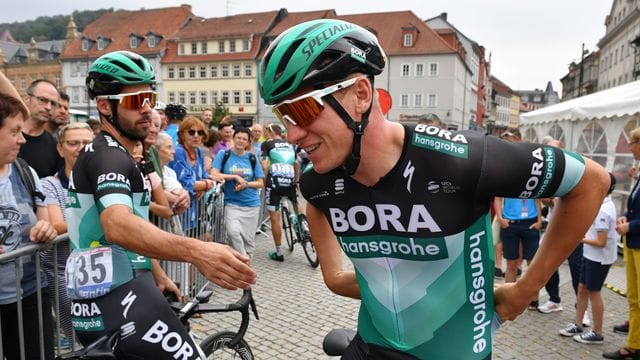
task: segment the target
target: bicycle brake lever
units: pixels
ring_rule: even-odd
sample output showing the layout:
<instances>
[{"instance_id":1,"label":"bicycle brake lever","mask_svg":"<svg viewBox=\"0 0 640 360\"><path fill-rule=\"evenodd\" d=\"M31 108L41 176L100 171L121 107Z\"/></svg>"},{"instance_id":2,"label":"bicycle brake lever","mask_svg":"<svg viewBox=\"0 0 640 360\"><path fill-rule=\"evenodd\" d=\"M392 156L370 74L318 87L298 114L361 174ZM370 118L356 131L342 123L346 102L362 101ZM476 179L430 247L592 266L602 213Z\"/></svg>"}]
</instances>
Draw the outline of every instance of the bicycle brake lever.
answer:
<instances>
[{"instance_id":1,"label":"bicycle brake lever","mask_svg":"<svg viewBox=\"0 0 640 360\"><path fill-rule=\"evenodd\" d=\"M251 297L250 303L251 309L255 316L256 320L259 320L259 317L257 312L257 308L254 300Z\"/></svg>"}]
</instances>

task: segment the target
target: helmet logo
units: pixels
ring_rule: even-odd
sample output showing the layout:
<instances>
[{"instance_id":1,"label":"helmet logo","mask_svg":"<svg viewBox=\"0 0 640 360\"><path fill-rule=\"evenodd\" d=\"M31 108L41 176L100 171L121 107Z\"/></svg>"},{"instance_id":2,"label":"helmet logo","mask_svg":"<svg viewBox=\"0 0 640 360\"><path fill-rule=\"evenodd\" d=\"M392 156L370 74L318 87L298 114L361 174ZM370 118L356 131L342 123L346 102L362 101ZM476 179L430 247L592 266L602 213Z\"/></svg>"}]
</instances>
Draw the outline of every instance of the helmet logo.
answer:
<instances>
[{"instance_id":1,"label":"helmet logo","mask_svg":"<svg viewBox=\"0 0 640 360\"><path fill-rule=\"evenodd\" d=\"M325 29L319 34L313 38L302 48L302 52L306 55L306 61L313 55L314 47L322 45L326 41L333 38L335 35L355 28L354 24L346 23L340 23Z\"/></svg>"},{"instance_id":2,"label":"helmet logo","mask_svg":"<svg viewBox=\"0 0 640 360\"><path fill-rule=\"evenodd\" d=\"M99 70L100 70L111 73L115 73L119 70L109 64L104 63L94 64L94 69Z\"/></svg>"},{"instance_id":3,"label":"helmet logo","mask_svg":"<svg viewBox=\"0 0 640 360\"><path fill-rule=\"evenodd\" d=\"M358 48L352 47L351 50L351 57L358 61L362 62L360 63L365 63L366 61L366 52Z\"/></svg>"}]
</instances>

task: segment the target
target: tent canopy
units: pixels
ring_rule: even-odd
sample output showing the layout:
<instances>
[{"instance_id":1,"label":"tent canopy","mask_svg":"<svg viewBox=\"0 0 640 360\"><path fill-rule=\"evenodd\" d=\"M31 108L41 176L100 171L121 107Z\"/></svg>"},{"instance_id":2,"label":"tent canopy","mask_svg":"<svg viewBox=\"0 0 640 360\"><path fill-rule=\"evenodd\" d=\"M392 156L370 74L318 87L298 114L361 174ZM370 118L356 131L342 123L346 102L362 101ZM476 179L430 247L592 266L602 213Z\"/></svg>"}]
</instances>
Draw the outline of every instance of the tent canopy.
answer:
<instances>
[{"instance_id":1,"label":"tent canopy","mask_svg":"<svg viewBox=\"0 0 640 360\"><path fill-rule=\"evenodd\" d=\"M598 118L620 117L626 115L632 115L640 112L640 80L584 96L554 105L523 114L520 117L522 125L529 125L564 120L574 121L581 120L586 120Z\"/></svg>"}]
</instances>

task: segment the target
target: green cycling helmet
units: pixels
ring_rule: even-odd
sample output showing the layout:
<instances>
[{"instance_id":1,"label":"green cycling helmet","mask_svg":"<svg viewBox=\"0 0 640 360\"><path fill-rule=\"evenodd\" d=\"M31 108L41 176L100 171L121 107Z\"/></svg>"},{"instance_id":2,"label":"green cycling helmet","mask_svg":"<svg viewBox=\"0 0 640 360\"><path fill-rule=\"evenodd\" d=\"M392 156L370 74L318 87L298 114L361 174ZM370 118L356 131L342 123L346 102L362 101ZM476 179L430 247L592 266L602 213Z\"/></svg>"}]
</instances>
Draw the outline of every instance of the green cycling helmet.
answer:
<instances>
[{"instance_id":1,"label":"green cycling helmet","mask_svg":"<svg viewBox=\"0 0 640 360\"><path fill-rule=\"evenodd\" d=\"M94 100L95 96L120 94L123 86L128 85L149 84L153 87L156 83L153 68L147 59L135 53L127 51L115 51L106 54L95 60L90 66L86 80L86 84L90 98Z\"/></svg>"},{"instance_id":2,"label":"green cycling helmet","mask_svg":"<svg viewBox=\"0 0 640 360\"><path fill-rule=\"evenodd\" d=\"M386 57L374 34L358 25L335 19L321 19L301 23L289 29L277 37L266 51L258 70L258 83L260 92L266 104L272 105L299 89L312 88L321 88L345 79L348 75L358 72L372 77L381 73L385 69Z\"/></svg>"}]
</instances>

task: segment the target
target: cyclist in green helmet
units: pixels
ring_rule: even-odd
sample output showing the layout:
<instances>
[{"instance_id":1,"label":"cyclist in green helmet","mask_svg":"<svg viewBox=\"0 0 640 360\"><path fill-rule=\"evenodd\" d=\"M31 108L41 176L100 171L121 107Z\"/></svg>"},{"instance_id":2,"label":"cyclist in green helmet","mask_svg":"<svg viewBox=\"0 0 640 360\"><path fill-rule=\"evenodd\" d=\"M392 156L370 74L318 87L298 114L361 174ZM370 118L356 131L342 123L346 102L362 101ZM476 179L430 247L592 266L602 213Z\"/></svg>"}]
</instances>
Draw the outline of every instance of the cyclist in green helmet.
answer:
<instances>
[{"instance_id":1,"label":"cyclist in green helmet","mask_svg":"<svg viewBox=\"0 0 640 360\"><path fill-rule=\"evenodd\" d=\"M374 92L374 77L385 71L387 59L375 35L361 26L335 19L323 19L303 23L290 28L275 39L266 52L259 67L259 89L263 98L287 129L287 141L303 148L314 166L300 177L301 192L307 200L307 216L325 282L330 289L340 295L361 299L357 334L343 359L379 358L390 359L489 359L492 351L492 334L501 319L510 320L522 312L560 263L581 239L596 214L609 186L609 176L597 163L573 153L556 148L528 143L513 143L472 131L450 131L426 124L410 126L386 120ZM560 196L562 209L547 230L547 236L555 240L544 243L525 274L515 283L493 288L493 259L489 209L492 196L518 197L522 198ZM355 271L343 271L343 252L352 260Z\"/></svg>"},{"instance_id":2,"label":"cyclist in green helmet","mask_svg":"<svg viewBox=\"0 0 640 360\"><path fill-rule=\"evenodd\" d=\"M151 120L151 113L156 101L154 72L148 61L140 55L125 51L117 51L103 55L90 66L86 82L91 99L95 99L103 131L81 152L70 176L67 213L69 236L74 250L67 263L67 292L73 300L72 323L82 344L87 345L101 336L121 329L116 355L118 359L148 358L151 353L154 359L198 359L195 344L175 315L160 290L177 293L178 289L153 258L190 262L212 282L229 289L246 288L255 282L255 272L248 266L249 258L223 245L175 235L162 231L147 221L150 196L143 174L130 155L134 147L147 136Z\"/></svg>"}]
</instances>

